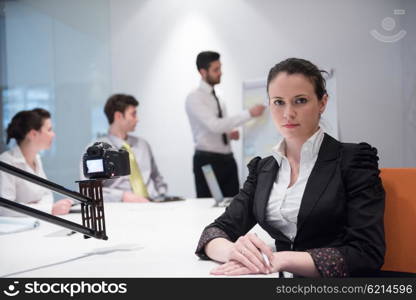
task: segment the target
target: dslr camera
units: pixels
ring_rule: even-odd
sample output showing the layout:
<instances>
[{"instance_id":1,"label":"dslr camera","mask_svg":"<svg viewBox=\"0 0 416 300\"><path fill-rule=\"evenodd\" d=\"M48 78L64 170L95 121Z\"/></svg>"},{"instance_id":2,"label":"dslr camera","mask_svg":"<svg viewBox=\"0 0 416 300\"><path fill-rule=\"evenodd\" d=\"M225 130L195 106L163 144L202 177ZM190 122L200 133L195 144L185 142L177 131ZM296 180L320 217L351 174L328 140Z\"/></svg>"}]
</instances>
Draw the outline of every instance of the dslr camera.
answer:
<instances>
[{"instance_id":1,"label":"dslr camera","mask_svg":"<svg viewBox=\"0 0 416 300\"><path fill-rule=\"evenodd\" d=\"M108 179L121 176L130 175L130 170L129 155L127 151L123 149L117 150L107 143L103 142L96 142L86 150L86 152L83 156L83 172L85 177L91 179Z\"/></svg>"}]
</instances>

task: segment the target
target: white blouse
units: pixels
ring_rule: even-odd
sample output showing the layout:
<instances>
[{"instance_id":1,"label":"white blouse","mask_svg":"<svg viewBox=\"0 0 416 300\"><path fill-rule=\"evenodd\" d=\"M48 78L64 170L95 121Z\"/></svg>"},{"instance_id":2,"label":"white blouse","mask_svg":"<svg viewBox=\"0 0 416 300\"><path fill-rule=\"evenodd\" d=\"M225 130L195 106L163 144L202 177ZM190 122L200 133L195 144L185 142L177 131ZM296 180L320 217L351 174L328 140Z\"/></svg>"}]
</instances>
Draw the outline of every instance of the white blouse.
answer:
<instances>
[{"instance_id":1,"label":"white blouse","mask_svg":"<svg viewBox=\"0 0 416 300\"><path fill-rule=\"evenodd\" d=\"M269 200L267 206L266 219L270 225L278 229L290 239L293 241L297 232L297 219L301 202L308 179L315 164L324 136L322 129L320 129L302 145L301 152L299 173L296 182L290 187L291 170L289 162L285 155L286 151L286 145L283 138L273 149L273 155L280 167L275 181L273 185Z\"/></svg>"},{"instance_id":2,"label":"white blouse","mask_svg":"<svg viewBox=\"0 0 416 300\"><path fill-rule=\"evenodd\" d=\"M5 199L18 202L39 210L50 213L52 208L53 200L53 196L52 192L40 186L0 170L0 195ZM15 145L15 147L1 154L0 159L1 161L38 176L47 179L43 169L40 157L38 154L36 157L36 170L33 170L26 161L19 147ZM0 207L0 216L24 216L24 215L2 207Z\"/></svg>"}]
</instances>

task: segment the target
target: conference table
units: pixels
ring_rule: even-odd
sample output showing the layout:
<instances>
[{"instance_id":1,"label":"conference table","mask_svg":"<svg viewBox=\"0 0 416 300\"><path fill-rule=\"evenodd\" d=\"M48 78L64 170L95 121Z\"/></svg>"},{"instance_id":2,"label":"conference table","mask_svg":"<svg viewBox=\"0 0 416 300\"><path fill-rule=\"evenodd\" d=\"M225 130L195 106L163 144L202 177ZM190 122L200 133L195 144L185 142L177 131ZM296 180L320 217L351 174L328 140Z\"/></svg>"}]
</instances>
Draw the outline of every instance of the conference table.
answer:
<instances>
[{"instance_id":1,"label":"conference table","mask_svg":"<svg viewBox=\"0 0 416 300\"><path fill-rule=\"evenodd\" d=\"M0 235L0 277L146 277L215 277L208 273L219 263L208 260L201 260L194 253L202 230L224 211L225 207L213 207L214 200L209 198L159 203L105 203L105 217L108 240L100 240L93 238L84 239L83 235L41 220L38 227L22 232ZM273 239L257 225L252 230L269 245L273 247ZM73 213L62 217L81 224L81 214ZM276 277L276 273L268 275L250 275L247 277Z\"/></svg>"}]
</instances>

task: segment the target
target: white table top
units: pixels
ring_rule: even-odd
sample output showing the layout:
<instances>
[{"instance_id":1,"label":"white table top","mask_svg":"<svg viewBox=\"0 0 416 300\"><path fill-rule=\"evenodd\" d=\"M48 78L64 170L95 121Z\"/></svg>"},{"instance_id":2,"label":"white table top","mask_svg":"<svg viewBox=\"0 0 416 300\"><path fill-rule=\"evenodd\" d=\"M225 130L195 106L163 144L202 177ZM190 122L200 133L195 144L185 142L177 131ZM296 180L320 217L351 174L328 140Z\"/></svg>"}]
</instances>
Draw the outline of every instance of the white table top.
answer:
<instances>
[{"instance_id":1,"label":"white table top","mask_svg":"<svg viewBox=\"0 0 416 300\"><path fill-rule=\"evenodd\" d=\"M210 199L188 199L184 201L164 203L139 203L135 204L119 203L105 203L105 211L107 235L109 239L105 241L92 238L86 239L79 233L67 236L68 230L46 222L41 222L40 227L15 234L0 235L0 277L211 277L208 272L216 266L217 262L200 260L194 253L201 233L204 227L210 223L225 210L221 207L213 207L214 200ZM257 225L252 231L257 233L262 239L272 246L274 241ZM81 225L81 214L72 214L64 217ZM62 233L60 237L48 235Z\"/></svg>"}]
</instances>

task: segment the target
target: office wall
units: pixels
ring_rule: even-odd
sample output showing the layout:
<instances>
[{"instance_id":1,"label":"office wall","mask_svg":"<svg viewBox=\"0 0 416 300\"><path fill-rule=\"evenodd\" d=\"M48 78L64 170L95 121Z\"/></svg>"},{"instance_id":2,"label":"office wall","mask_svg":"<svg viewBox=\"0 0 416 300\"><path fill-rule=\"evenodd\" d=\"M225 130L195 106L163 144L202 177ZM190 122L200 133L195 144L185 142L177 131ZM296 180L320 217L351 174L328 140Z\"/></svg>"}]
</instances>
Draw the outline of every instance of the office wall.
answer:
<instances>
[{"instance_id":1,"label":"office wall","mask_svg":"<svg viewBox=\"0 0 416 300\"><path fill-rule=\"evenodd\" d=\"M414 15L416 11L416 1L408 0L403 1L403 6L408 12L413 12L413 14L407 14L404 18L403 26L407 31L406 39L403 39L401 57L402 57L403 75L402 80L403 96L402 100L404 104L403 106L404 142L403 146L404 154L404 166L416 166L416 66L416 36L415 32L416 26L416 19Z\"/></svg>"},{"instance_id":2,"label":"office wall","mask_svg":"<svg viewBox=\"0 0 416 300\"><path fill-rule=\"evenodd\" d=\"M397 167L415 163L415 154L405 151L409 138L414 138L414 131L408 130L404 114L408 111L409 95L403 95L415 87L406 75L411 72L414 80L414 62L415 6L409 1L390 0L346 1L279 1L259 0L199 1L129 0L119 1L111 0L111 35L112 91L132 93L140 99L141 105L139 109L140 120L136 133L147 139L153 148L159 167L169 183L172 194L194 195L192 168L193 143L184 106L186 94L198 84L199 77L195 65L195 56L199 51L210 49L221 52L224 72L222 83L217 90L226 102L231 113L239 112L242 104L242 80L264 78L272 65L287 57L304 57L323 67L333 67L337 75L338 114L341 140L351 142L367 141L379 149L382 167ZM370 30L375 29L386 34L392 34L402 28L404 17L407 21L406 25L407 37L395 43L384 43L370 36ZM381 23L385 17L393 17L397 27L390 33L382 28ZM237 160L241 162L241 143L233 144ZM395 16L392 10L407 8L405 16ZM405 40L407 44L407 50L403 50Z\"/></svg>"}]
</instances>

